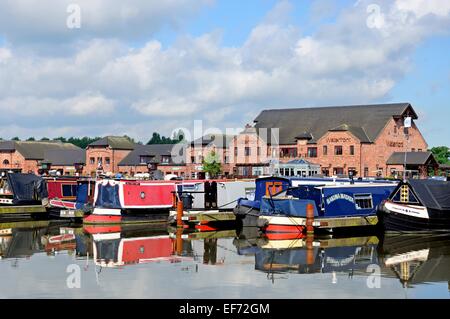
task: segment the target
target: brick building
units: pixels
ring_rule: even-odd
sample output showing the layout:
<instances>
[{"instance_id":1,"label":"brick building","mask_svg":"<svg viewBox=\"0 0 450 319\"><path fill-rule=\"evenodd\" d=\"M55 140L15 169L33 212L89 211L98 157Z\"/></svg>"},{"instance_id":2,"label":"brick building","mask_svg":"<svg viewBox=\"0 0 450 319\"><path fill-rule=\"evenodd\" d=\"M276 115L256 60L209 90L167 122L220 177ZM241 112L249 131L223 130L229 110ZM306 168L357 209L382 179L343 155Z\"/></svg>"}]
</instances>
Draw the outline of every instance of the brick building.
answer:
<instances>
[{"instance_id":1,"label":"brick building","mask_svg":"<svg viewBox=\"0 0 450 319\"><path fill-rule=\"evenodd\" d=\"M86 149L86 164L84 173L90 175L95 175L97 172L102 173L117 173L120 171L119 164L122 160L134 150L137 144L133 143L129 138L117 136L108 136L88 145Z\"/></svg>"},{"instance_id":2,"label":"brick building","mask_svg":"<svg viewBox=\"0 0 450 319\"><path fill-rule=\"evenodd\" d=\"M232 161L233 151L234 147L232 143L235 137L231 135L217 134L208 134L196 140L195 140L188 145L186 149L186 154L187 176L191 178L196 178L203 179L206 175L203 169L203 162L206 157L214 151L218 159L222 164L222 175L226 177L232 174L234 166Z\"/></svg>"},{"instance_id":3,"label":"brick building","mask_svg":"<svg viewBox=\"0 0 450 319\"><path fill-rule=\"evenodd\" d=\"M63 174L74 174L76 171L81 172L85 161L84 150L70 143L63 143L59 141L0 141L0 171L9 171L26 173L31 172L37 174L48 173L49 170L56 170Z\"/></svg>"},{"instance_id":4,"label":"brick building","mask_svg":"<svg viewBox=\"0 0 450 319\"><path fill-rule=\"evenodd\" d=\"M154 145L136 145L134 150L127 155L118 165L120 173L124 175L133 176L137 174L147 173L153 170L159 170L165 175L172 174L180 177L184 177L188 176L187 169L184 158L180 161L173 158L172 150L174 149L174 145L166 144L156 144Z\"/></svg>"},{"instance_id":5,"label":"brick building","mask_svg":"<svg viewBox=\"0 0 450 319\"><path fill-rule=\"evenodd\" d=\"M415 123L418 117L412 106L408 103L309 108L275 109L262 111L255 120L254 130L259 134L259 144L253 152L264 155L269 158L279 154L279 162L287 162L296 159L304 158L311 162L321 166L321 173L326 176L335 175L346 175L351 172L356 176L389 176L387 161L394 152L422 152L427 150L427 144ZM255 133L247 129L238 137L237 148L247 147L243 155L248 155L250 144L246 146L241 142L256 139ZM249 175L253 175L251 169L267 166L267 161L247 157L250 159L246 165L252 168L245 171ZM412 123L410 128L405 128L404 121L407 117L412 117ZM278 146L272 140L275 135ZM242 160L238 160L235 165L239 166ZM260 146L267 140L267 146Z\"/></svg>"}]
</instances>

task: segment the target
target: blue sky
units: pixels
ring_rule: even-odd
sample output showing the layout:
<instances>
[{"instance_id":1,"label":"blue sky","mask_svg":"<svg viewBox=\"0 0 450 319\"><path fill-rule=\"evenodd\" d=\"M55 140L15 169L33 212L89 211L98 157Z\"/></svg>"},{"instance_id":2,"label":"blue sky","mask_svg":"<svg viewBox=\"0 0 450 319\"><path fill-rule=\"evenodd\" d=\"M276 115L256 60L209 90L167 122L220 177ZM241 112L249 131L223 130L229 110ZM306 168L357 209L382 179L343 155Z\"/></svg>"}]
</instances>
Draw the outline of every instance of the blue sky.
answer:
<instances>
[{"instance_id":1,"label":"blue sky","mask_svg":"<svg viewBox=\"0 0 450 319\"><path fill-rule=\"evenodd\" d=\"M4 138L33 136L38 137L127 134L145 142L155 130L167 135L181 127L191 128L195 120L202 120L204 128L238 128L252 122L261 110L268 108L300 107L395 102L410 102L420 114L418 124L430 146L449 145L450 128L447 124L450 113L448 103L450 96L450 0L361 0L347 1L317 0L301 1L289 0L175 0L168 2L152 0L107 1L89 0L19 0L0 3L0 136ZM67 28L67 6L72 3L79 4L81 21L79 30Z\"/></svg>"}]
</instances>

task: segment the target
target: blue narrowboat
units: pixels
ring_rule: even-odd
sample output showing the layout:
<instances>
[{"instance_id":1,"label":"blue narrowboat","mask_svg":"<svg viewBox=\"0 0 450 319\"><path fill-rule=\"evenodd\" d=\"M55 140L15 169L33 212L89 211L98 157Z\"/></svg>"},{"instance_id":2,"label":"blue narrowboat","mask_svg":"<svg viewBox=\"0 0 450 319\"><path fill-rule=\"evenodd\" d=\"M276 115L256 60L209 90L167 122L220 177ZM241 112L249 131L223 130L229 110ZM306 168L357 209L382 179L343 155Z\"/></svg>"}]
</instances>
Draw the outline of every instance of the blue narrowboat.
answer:
<instances>
[{"instance_id":1,"label":"blue narrowboat","mask_svg":"<svg viewBox=\"0 0 450 319\"><path fill-rule=\"evenodd\" d=\"M308 207L314 219L314 227L319 228L331 229L341 227L364 226L376 224L377 220L376 212L379 204L386 200L397 186L397 182L385 181L371 181L365 180L353 181L349 179L322 179L322 183L316 179L289 179L276 177L257 180L255 198L251 200L247 199L240 199L235 210L236 216L242 221L242 225L263 228L268 232L303 231L306 225Z\"/></svg>"}]
</instances>

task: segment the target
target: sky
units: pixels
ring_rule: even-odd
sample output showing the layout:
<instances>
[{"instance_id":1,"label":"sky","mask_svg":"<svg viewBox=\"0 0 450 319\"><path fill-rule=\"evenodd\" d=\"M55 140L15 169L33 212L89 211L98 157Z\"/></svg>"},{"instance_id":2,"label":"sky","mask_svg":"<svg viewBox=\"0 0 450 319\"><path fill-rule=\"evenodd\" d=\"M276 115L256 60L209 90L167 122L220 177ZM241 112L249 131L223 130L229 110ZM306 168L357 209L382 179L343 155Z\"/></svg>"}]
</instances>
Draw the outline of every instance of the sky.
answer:
<instances>
[{"instance_id":1,"label":"sky","mask_svg":"<svg viewBox=\"0 0 450 319\"><path fill-rule=\"evenodd\" d=\"M351 1L311 0L167 0L0 0L0 137L6 139L18 136L22 138L33 137L128 135L145 143L155 130L167 136L181 128L192 128L196 119L202 121L203 128L236 129L251 123L262 110L272 108L306 107L401 102L410 102L420 116L417 123L430 147L449 144L450 88L450 0L355 0Z\"/></svg>"}]
</instances>

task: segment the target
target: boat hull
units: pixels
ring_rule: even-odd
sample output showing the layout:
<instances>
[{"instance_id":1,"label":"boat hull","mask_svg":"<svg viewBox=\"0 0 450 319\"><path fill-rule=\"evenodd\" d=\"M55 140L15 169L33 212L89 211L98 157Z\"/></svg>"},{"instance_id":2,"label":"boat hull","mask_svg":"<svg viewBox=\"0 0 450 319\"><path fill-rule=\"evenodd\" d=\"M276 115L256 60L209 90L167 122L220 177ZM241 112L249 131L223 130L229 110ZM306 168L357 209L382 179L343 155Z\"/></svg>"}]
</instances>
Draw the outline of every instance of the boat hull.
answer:
<instances>
[{"instance_id":1,"label":"boat hull","mask_svg":"<svg viewBox=\"0 0 450 319\"><path fill-rule=\"evenodd\" d=\"M238 222L240 226L245 227L260 227L259 224L260 210L256 208L241 205L237 205L234 210L234 213Z\"/></svg>"},{"instance_id":2,"label":"boat hull","mask_svg":"<svg viewBox=\"0 0 450 319\"><path fill-rule=\"evenodd\" d=\"M425 207L401 204L393 203L388 201L382 205L380 212L378 213L380 221L386 231L403 232L411 231L418 232L445 232L450 231L450 210L439 211L432 209L428 209Z\"/></svg>"}]
</instances>

